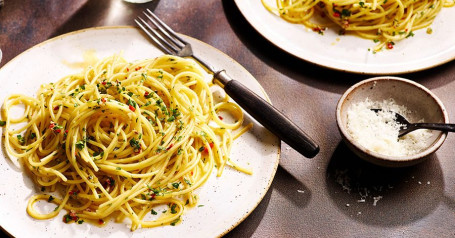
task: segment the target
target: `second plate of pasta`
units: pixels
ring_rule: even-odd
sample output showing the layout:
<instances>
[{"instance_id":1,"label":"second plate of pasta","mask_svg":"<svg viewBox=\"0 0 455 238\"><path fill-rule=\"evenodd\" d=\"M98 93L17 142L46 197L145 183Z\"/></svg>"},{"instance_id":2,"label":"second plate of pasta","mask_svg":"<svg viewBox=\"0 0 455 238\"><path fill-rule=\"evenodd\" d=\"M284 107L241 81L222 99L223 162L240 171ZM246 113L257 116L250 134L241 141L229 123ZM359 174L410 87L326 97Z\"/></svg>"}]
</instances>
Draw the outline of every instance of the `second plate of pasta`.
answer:
<instances>
[{"instance_id":1,"label":"second plate of pasta","mask_svg":"<svg viewBox=\"0 0 455 238\"><path fill-rule=\"evenodd\" d=\"M268 40L280 48L297 57L321 66L343 71L367 74L396 74L414 72L434 67L455 59L455 31L451 24L455 19L455 8L450 0L437 0L424 2L406 1L300 1L260 0L235 0L236 4L249 23ZM390 18L390 16L405 19L401 22ZM427 16L431 18L435 16L434 22L424 20ZM415 9L416 14L412 14Z\"/></svg>"}]
</instances>

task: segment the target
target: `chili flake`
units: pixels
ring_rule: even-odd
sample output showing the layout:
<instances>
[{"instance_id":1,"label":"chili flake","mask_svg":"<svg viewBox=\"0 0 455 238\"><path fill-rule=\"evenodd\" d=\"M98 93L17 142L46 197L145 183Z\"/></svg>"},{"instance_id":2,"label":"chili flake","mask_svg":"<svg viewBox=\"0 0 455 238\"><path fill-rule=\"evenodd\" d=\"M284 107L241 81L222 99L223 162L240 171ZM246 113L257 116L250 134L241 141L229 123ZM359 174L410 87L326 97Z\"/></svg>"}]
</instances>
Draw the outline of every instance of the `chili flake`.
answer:
<instances>
[{"instance_id":1,"label":"chili flake","mask_svg":"<svg viewBox=\"0 0 455 238\"><path fill-rule=\"evenodd\" d=\"M156 195L157 194L154 193L150 194L150 199L148 200L152 200L155 199Z\"/></svg>"},{"instance_id":2,"label":"chili flake","mask_svg":"<svg viewBox=\"0 0 455 238\"><path fill-rule=\"evenodd\" d=\"M58 134L62 131L63 127L52 121L51 120L49 127L49 129L52 129L54 133Z\"/></svg>"},{"instance_id":3,"label":"chili flake","mask_svg":"<svg viewBox=\"0 0 455 238\"><path fill-rule=\"evenodd\" d=\"M175 144L170 144L168 148L165 150L170 150L173 146Z\"/></svg>"},{"instance_id":4,"label":"chili flake","mask_svg":"<svg viewBox=\"0 0 455 238\"><path fill-rule=\"evenodd\" d=\"M78 218L80 217L76 216L76 212L73 210L71 210L68 215L67 213L63 218L63 222L68 223L71 221L74 221L76 222L80 219Z\"/></svg>"},{"instance_id":5,"label":"chili flake","mask_svg":"<svg viewBox=\"0 0 455 238\"><path fill-rule=\"evenodd\" d=\"M317 26L319 27L315 27L312 29L314 32L318 32L317 33L322 35L326 28L325 27L321 27Z\"/></svg>"},{"instance_id":6,"label":"chili flake","mask_svg":"<svg viewBox=\"0 0 455 238\"><path fill-rule=\"evenodd\" d=\"M113 178L109 177L107 177L104 181L103 187L104 185L104 187L113 186L115 185L115 180Z\"/></svg>"},{"instance_id":7,"label":"chili flake","mask_svg":"<svg viewBox=\"0 0 455 238\"><path fill-rule=\"evenodd\" d=\"M393 49L394 45L394 43L392 42L388 42L387 45L387 49Z\"/></svg>"},{"instance_id":8,"label":"chili flake","mask_svg":"<svg viewBox=\"0 0 455 238\"><path fill-rule=\"evenodd\" d=\"M204 153L208 153L208 148L204 147L203 151ZM209 143L210 148L213 148L214 144L212 141L211 143Z\"/></svg>"}]
</instances>

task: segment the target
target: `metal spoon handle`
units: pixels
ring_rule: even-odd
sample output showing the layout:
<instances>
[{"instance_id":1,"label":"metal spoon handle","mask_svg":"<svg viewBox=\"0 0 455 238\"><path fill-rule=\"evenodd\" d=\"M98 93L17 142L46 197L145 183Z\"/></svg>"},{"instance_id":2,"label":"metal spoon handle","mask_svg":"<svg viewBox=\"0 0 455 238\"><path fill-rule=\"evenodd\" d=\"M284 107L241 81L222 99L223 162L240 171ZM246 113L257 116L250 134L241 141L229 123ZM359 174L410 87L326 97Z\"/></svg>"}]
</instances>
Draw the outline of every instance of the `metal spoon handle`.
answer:
<instances>
[{"instance_id":1,"label":"metal spoon handle","mask_svg":"<svg viewBox=\"0 0 455 238\"><path fill-rule=\"evenodd\" d=\"M455 124L436 123L412 123L414 124L409 124L411 125L416 129L425 129L438 130L451 132L455 132Z\"/></svg>"},{"instance_id":2,"label":"metal spoon handle","mask_svg":"<svg viewBox=\"0 0 455 238\"><path fill-rule=\"evenodd\" d=\"M309 158L314 157L319 151L319 146L304 132L295 124L282 113L266 101L250 90L245 86L239 82L230 78L223 70L214 75L223 83L224 89L227 94L246 111L254 118L266 128L301 154Z\"/></svg>"}]
</instances>

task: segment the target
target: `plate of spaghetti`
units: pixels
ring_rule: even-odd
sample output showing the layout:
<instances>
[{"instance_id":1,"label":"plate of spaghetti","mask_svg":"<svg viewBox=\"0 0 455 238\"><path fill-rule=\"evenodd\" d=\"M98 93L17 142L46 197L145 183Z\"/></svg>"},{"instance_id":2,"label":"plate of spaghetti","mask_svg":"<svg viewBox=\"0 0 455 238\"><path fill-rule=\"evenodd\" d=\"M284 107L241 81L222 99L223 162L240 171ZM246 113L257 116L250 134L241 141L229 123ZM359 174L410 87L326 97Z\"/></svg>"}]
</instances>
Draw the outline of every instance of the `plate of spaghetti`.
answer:
<instances>
[{"instance_id":1,"label":"plate of spaghetti","mask_svg":"<svg viewBox=\"0 0 455 238\"><path fill-rule=\"evenodd\" d=\"M325 67L343 71L368 74L396 74L414 72L434 67L455 59L455 29L451 26L455 19L455 0L432 0L424 1L402 0L361 0L347 1L337 0L333 1L319 0L315 1L303 0L249 0L243 1L235 0L240 11L251 25L263 36L278 47L297 57L312 63Z\"/></svg>"},{"instance_id":2,"label":"plate of spaghetti","mask_svg":"<svg viewBox=\"0 0 455 238\"><path fill-rule=\"evenodd\" d=\"M211 82L212 76L191 59L164 55L147 40L138 29L131 27L92 28L70 33L48 40L22 53L0 69L2 111L0 123L2 127L2 147L0 159L0 226L12 236L21 237L32 231L35 237L63 236L80 237L143 237L147 235L170 237L211 237L224 235L246 218L261 201L271 184L278 165L280 141L251 118L217 86ZM267 96L257 81L240 65L219 51L197 40L184 36L194 46L194 50L217 67L224 68L248 87L267 100Z\"/></svg>"}]
</instances>

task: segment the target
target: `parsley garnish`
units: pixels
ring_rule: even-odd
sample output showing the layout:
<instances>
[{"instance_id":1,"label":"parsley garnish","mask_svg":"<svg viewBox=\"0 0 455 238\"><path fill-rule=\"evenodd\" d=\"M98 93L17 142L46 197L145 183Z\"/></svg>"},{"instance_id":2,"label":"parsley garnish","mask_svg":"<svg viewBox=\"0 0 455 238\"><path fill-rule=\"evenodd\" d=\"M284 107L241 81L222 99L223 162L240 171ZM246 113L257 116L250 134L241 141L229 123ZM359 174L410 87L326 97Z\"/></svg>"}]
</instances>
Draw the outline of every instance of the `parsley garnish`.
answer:
<instances>
[{"instance_id":1,"label":"parsley garnish","mask_svg":"<svg viewBox=\"0 0 455 238\"><path fill-rule=\"evenodd\" d=\"M185 183L186 183L191 186L192 185L190 181L186 179L184 179Z\"/></svg>"},{"instance_id":2,"label":"parsley garnish","mask_svg":"<svg viewBox=\"0 0 455 238\"><path fill-rule=\"evenodd\" d=\"M170 224L171 226L175 226L177 222L178 223L180 220L180 218L178 218L171 223Z\"/></svg>"},{"instance_id":3,"label":"parsley garnish","mask_svg":"<svg viewBox=\"0 0 455 238\"><path fill-rule=\"evenodd\" d=\"M174 209L176 208L176 204L172 204L171 207L171 214L175 214L178 212Z\"/></svg>"},{"instance_id":4,"label":"parsley garnish","mask_svg":"<svg viewBox=\"0 0 455 238\"><path fill-rule=\"evenodd\" d=\"M130 143L130 146L134 148L135 151L137 151L141 149L140 140L138 140L134 138L132 138L129 143Z\"/></svg>"},{"instance_id":5,"label":"parsley garnish","mask_svg":"<svg viewBox=\"0 0 455 238\"><path fill-rule=\"evenodd\" d=\"M172 186L177 189L179 188L180 182L174 182L176 183L172 183Z\"/></svg>"},{"instance_id":6,"label":"parsley garnish","mask_svg":"<svg viewBox=\"0 0 455 238\"><path fill-rule=\"evenodd\" d=\"M414 35L414 34L411 30L408 35L407 34L406 38L413 37Z\"/></svg>"},{"instance_id":7,"label":"parsley garnish","mask_svg":"<svg viewBox=\"0 0 455 238\"><path fill-rule=\"evenodd\" d=\"M129 105L135 107L136 107L137 104L136 103L134 100L128 99L128 101L127 105Z\"/></svg>"},{"instance_id":8,"label":"parsley garnish","mask_svg":"<svg viewBox=\"0 0 455 238\"><path fill-rule=\"evenodd\" d=\"M85 140L79 140L81 141L77 141L75 144L78 149L81 150L85 147Z\"/></svg>"},{"instance_id":9,"label":"parsley garnish","mask_svg":"<svg viewBox=\"0 0 455 238\"><path fill-rule=\"evenodd\" d=\"M22 138L22 135L17 135L17 139L20 144L23 145L25 144L25 140L23 136Z\"/></svg>"},{"instance_id":10,"label":"parsley garnish","mask_svg":"<svg viewBox=\"0 0 455 238\"><path fill-rule=\"evenodd\" d=\"M351 16L351 11L350 11L346 9L342 9L341 16L343 17L347 17Z\"/></svg>"}]
</instances>

